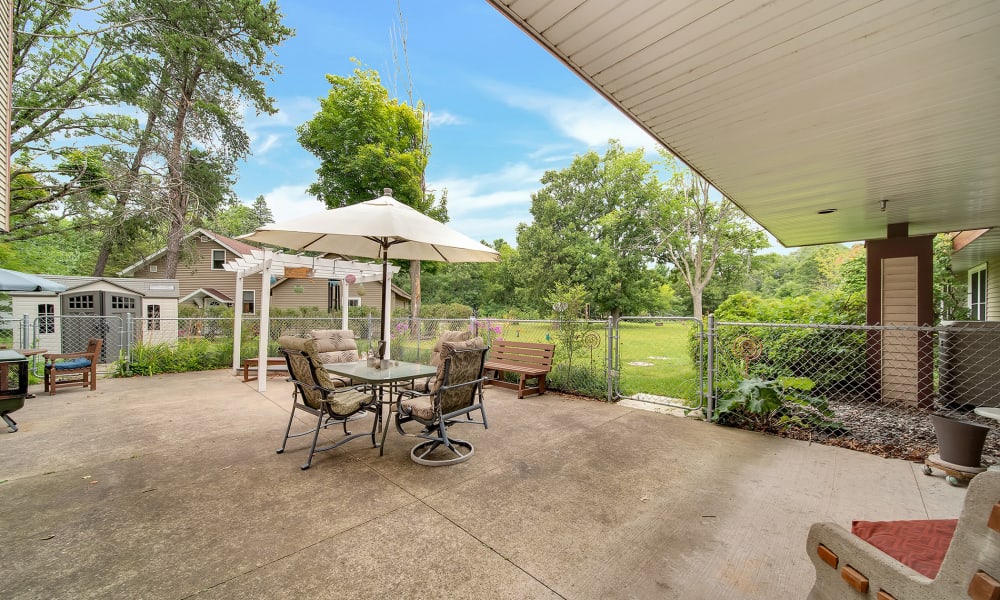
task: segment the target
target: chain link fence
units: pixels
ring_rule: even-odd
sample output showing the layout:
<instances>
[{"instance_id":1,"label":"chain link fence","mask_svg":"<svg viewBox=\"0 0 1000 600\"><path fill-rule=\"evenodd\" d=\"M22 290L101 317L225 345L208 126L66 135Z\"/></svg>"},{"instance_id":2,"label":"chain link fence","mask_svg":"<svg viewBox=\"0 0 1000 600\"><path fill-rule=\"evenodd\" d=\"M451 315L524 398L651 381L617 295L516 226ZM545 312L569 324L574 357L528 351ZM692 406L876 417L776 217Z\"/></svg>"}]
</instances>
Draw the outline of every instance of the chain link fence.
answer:
<instances>
[{"instance_id":1,"label":"chain link fence","mask_svg":"<svg viewBox=\"0 0 1000 600\"><path fill-rule=\"evenodd\" d=\"M714 389L721 422L795 438L842 446L884 456L920 460L936 451L937 442L929 414L938 414L993 427L984 450L984 464L996 464L1000 458L1000 442L995 421L973 413L976 406L1000 406L1000 323L971 323L947 323L939 327L852 326L742 323L716 323L714 329ZM775 399L784 402L781 408L766 410Z\"/></svg>"},{"instance_id":2,"label":"chain link fence","mask_svg":"<svg viewBox=\"0 0 1000 600\"><path fill-rule=\"evenodd\" d=\"M616 322L496 319L393 319L390 333L392 359L427 363L436 340L445 330L469 330L492 345L498 338L556 345L555 359L546 383L549 390L611 400L628 398L716 415L721 423L898 458L921 459L936 451L937 441L928 415L938 414L991 426L983 456L984 464L1000 463L1000 440L995 421L973 413L976 406L1000 407L1000 322L954 322L935 327L892 327L718 322L672 317L625 317ZM91 336L105 339L99 371L103 374L143 374L231 367L235 337L232 318L214 317L123 319L112 315L0 319L0 344L16 348L44 348L52 352L82 351ZM340 317L273 317L269 325L268 355L276 355L279 336L343 327ZM380 319L371 315L348 319L362 354L380 339ZM258 355L259 320L245 317L240 334L242 359ZM40 375L41 361L35 361L34 374Z\"/></svg>"}]
</instances>

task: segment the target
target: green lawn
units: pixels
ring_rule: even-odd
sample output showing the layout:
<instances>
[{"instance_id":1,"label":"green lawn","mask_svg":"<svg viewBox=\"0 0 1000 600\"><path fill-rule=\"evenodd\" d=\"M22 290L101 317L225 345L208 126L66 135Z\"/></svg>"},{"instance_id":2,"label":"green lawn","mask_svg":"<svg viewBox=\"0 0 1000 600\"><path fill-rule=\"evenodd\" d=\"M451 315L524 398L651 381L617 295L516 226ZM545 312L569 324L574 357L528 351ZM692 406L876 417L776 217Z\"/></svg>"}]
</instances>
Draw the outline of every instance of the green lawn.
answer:
<instances>
[{"instance_id":1,"label":"green lawn","mask_svg":"<svg viewBox=\"0 0 1000 600\"><path fill-rule=\"evenodd\" d=\"M699 387L698 372L692 361L688 348L691 323L687 321L661 321L659 325L652 321L622 321L620 328L621 378L620 390L625 396L642 392L690 401L697 401ZM534 322L482 321L480 325L480 333L489 343L497 336L529 342L556 344L556 364L567 369L569 360L565 338L550 322ZM590 333L574 350L572 360L573 369L568 381L571 387L588 372L602 372L606 370L607 353L606 324L594 323L581 328L578 333ZM429 353L434 340L423 340L421 344L421 355ZM585 389L603 389L607 384L595 385L589 380ZM406 354L412 357L413 340L404 342L404 347L411 348ZM557 386L563 379L558 372L551 378Z\"/></svg>"},{"instance_id":2,"label":"green lawn","mask_svg":"<svg viewBox=\"0 0 1000 600\"><path fill-rule=\"evenodd\" d=\"M690 330L693 326L689 321L661 321L661 325L647 321L623 321L620 326L620 351L621 363L620 390L623 395L630 395L642 392L690 401L697 401L699 385L698 372L688 351Z\"/></svg>"}]
</instances>

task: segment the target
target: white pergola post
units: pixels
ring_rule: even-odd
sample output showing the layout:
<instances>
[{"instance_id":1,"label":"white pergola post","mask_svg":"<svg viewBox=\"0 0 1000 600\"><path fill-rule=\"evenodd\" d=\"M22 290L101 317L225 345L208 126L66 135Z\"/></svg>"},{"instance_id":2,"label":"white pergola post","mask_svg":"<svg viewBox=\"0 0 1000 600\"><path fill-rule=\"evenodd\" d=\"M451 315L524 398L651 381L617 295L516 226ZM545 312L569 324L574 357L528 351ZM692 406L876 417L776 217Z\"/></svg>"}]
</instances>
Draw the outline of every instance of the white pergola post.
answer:
<instances>
[{"instance_id":1,"label":"white pergola post","mask_svg":"<svg viewBox=\"0 0 1000 600\"><path fill-rule=\"evenodd\" d=\"M234 337L233 354L233 360L232 365L234 374L238 374L240 370L242 319L242 298L244 287L244 270L238 270L237 273L234 307L234 318L233 333Z\"/></svg>"},{"instance_id":2,"label":"white pergola post","mask_svg":"<svg viewBox=\"0 0 1000 600\"><path fill-rule=\"evenodd\" d=\"M340 280L341 290L342 314L342 325L341 329L345 330L349 329L349 316L348 312L349 304L349 285L346 280Z\"/></svg>"},{"instance_id":3,"label":"white pergola post","mask_svg":"<svg viewBox=\"0 0 1000 600\"><path fill-rule=\"evenodd\" d=\"M269 327L271 260L265 250L262 273L261 298L259 309L259 342L258 365L258 392L266 392Z\"/></svg>"}]
</instances>

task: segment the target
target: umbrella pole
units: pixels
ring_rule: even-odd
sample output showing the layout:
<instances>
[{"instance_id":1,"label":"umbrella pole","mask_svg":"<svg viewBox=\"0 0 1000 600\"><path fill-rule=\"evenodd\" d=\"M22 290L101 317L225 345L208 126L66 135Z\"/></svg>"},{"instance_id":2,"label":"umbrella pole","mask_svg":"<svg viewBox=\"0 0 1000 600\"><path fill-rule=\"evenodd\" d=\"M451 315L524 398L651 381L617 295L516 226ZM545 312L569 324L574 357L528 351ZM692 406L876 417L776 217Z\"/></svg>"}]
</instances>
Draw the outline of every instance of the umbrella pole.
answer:
<instances>
[{"instance_id":1,"label":"umbrella pole","mask_svg":"<svg viewBox=\"0 0 1000 600\"><path fill-rule=\"evenodd\" d=\"M388 313L388 300L391 288L391 284L388 279L388 246L384 244L382 248L383 256L383 276L382 281L383 285L381 323L381 343L379 347L381 351L379 355L380 359L388 358L389 352L389 340L390 316Z\"/></svg>"}]
</instances>

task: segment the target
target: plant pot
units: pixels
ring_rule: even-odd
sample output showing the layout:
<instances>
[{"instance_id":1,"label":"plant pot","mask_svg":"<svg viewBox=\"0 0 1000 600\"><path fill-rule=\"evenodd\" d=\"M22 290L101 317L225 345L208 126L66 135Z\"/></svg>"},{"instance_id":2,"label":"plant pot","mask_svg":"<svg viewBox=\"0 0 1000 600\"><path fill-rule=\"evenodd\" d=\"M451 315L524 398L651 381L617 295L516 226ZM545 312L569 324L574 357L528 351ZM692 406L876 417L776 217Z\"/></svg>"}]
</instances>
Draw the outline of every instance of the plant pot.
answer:
<instances>
[{"instance_id":1,"label":"plant pot","mask_svg":"<svg viewBox=\"0 0 1000 600\"><path fill-rule=\"evenodd\" d=\"M937 437L939 448L939 456L943 461L957 465L973 468L981 467L981 457L987 433L990 431L990 427L939 415L930 416Z\"/></svg>"}]
</instances>

